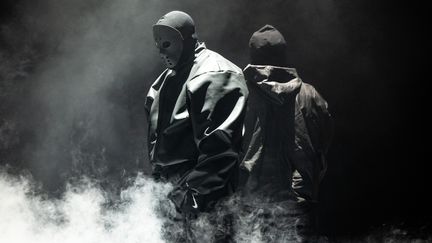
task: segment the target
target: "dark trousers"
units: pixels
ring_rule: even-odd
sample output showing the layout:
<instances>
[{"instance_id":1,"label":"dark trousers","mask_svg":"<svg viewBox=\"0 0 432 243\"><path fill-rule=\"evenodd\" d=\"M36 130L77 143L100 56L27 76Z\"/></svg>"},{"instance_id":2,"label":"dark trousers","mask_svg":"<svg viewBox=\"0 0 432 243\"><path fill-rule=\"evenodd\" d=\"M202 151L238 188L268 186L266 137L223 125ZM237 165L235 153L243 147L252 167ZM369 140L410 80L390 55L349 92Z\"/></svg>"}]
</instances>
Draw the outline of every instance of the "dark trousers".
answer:
<instances>
[{"instance_id":1,"label":"dark trousers","mask_svg":"<svg viewBox=\"0 0 432 243\"><path fill-rule=\"evenodd\" d=\"M202 242L215 243L227 243L234 242L233 238L234 234L233 226L234 222L234 218L232 214L224 210L213 210L207 213L202 213L196 217L184 215L174 212L172 208L164 206L159 209L163 222L162 234L166 242L181 243L198 243Z\"/></svg>"},{"instance_id":2,"label":"dark trousers","mask_svg":"<svg viewBox=\"0 0 432 243\"><path fill-rule=\"evenodd\" d=\"M314 210L309 207L298 207L295 203L285 202L277 202L273 203L245 203L236 220L236 242L273 242L277 243L294 242L319 242L316 232L316 220Z\"/></svg>"}]
</instances>

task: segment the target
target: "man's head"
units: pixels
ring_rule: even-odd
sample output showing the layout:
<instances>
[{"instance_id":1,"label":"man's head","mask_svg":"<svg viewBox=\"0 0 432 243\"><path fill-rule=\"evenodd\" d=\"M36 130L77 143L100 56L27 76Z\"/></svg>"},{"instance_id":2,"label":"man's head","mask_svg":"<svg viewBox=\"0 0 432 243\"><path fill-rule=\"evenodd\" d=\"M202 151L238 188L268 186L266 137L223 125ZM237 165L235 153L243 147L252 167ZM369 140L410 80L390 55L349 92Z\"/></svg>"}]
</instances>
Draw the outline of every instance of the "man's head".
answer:
<instances>
[{"instance_id":1,"label":"man's head","mask_svg":"<svg viewBox=\"0 0 432 243\"><path fill-rule=\"evenodd\" d=\"M251 64L258 65L288 66L287 65L286 50L287 46L286 42L283 36L277 29L270 25L266 25L255 32L254 32L250 39L249 43L250 51Z\"/></svg>"},{"instance_id":2,"label":"man's head","mask_svg":"<svg viewBox=\"0 0 432 243\"><path fill-rule=\"evenodd\" d=\"M168 68L173 69L189 59L194 52L196 42L195 25L193 19L186 13L179 11L172 11L161 17L153 27L153 34L156 46L159 50L160 55L164 63Z\"/></svg>"}]
</instances>

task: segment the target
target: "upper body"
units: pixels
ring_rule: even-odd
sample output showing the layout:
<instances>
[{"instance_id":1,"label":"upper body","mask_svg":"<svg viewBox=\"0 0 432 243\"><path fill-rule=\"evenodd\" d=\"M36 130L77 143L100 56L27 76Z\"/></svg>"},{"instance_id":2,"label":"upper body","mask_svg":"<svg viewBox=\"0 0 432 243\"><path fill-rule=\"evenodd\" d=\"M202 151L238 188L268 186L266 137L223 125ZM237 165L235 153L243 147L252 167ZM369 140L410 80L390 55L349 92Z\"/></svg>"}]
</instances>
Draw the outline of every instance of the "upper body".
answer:
<instances>
[{"instance_id":1,"label":"upper body","mask_svg":"<svg viewBox=\"0 0 432 243\"><path fill-rule=\"evenodd\" d=\"M265 26L251 37L251 64L245 68L244 73L250 93L248 101L248 109L245 124L246 124L244 156L241 166L241 178L244 195L267 201L313 202L317 200L318 185L326 169L325 155L329 146L333 129L332 120L328 110L327 103L320 95L313 86L303 82L294 68L287 67L284 50L285 40L272 26Z\"/></svg>"},{"instance_id":2,"label":"upper body","mask_svg":"<svg viewBox=\"0 0 432 243\"><path fill-rule=\"evenodd\" d=\"M312 85L302 82L294 68L270 66L249 65L244 72L250 92L246 120L245 154L241 165L243 186L246 193L254 196L259 195L272 201L290 200L297 201L313 201L317 199L318 184L325 172L326 164L324 157L330 142L332 131L332 124L331 117L328 111L326 102L319 94Z\"/></svg>"},{"instance_id":3,"label":"upper body","mask_svg":"<svg viewBox=\"0 0 432 243\"><path fill-rule=\"evenodd\" d=\"M203 43L196 43L189 58L180 58L178 64L167 68L159 77L150 88L146 101L149 125L148 148L150 160L155 178L174 183L174 189L171 193L170 198L180 211L203 211L209 209L214 202L233 191L238 179L239 152L241 148L242 128L248 92L241 69L217 53L207 49Z\"/></svg>"}]
</instances>

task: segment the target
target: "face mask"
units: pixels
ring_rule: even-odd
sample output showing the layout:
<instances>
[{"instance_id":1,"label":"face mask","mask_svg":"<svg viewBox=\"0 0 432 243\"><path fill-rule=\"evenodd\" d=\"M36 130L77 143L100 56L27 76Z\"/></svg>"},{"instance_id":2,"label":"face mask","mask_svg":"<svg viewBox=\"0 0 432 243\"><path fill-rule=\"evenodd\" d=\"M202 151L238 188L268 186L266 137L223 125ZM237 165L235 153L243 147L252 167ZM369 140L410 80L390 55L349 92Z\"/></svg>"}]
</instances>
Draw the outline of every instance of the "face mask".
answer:
<instances>
[{"instance_id":1,"label":"face mask","mask_svg":"<svg viewBox=\"0 0 432 243\"><path fill-rule=\"evenodd\" d=\"M183 48L183 38L180 33L180 32L173 28L167 26L161 25L153 25L153 33L154 39L156 43L156 46L159 50L160 55L164 64L171 69L175 67L178 63L182 54Z\"/></svg>"}]
</instances>

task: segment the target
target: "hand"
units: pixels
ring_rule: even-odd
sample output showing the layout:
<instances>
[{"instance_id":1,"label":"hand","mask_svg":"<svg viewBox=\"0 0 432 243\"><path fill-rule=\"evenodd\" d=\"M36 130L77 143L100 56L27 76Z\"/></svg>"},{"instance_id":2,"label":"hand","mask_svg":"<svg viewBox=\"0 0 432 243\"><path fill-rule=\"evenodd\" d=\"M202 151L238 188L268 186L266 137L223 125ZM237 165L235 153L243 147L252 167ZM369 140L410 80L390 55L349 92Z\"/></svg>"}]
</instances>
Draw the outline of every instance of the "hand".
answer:
<instances>
[{"instance_id":1,"label":"hand","mask_svg":"<svg viewBox=\"0 0 432 243\"><path fill-rule=\"evenodd\" d=\"M197 201L200 201L197 196L199 195L191 190L187 190L189 191L186 194L186 196L181 209L182 213L184 214L187 219L195 219L197 218L200 211L200 207L201 203Z\"/></svg>"},{"instance_id":2,"label":"hand","mask_svg":"<svg viewBox=\"0 0 432 243\"><path fill-rule=\"evenodd\" d=\"M178 211L186 217L189 218L196 218L199 213L202 206L202 202L201 198L199 194L196 189L191 188L186 182L186 187L180 188L182 187L176 187L167 197L173 202L175 206L177 211Z\"/></svg>"}]
</instances>

